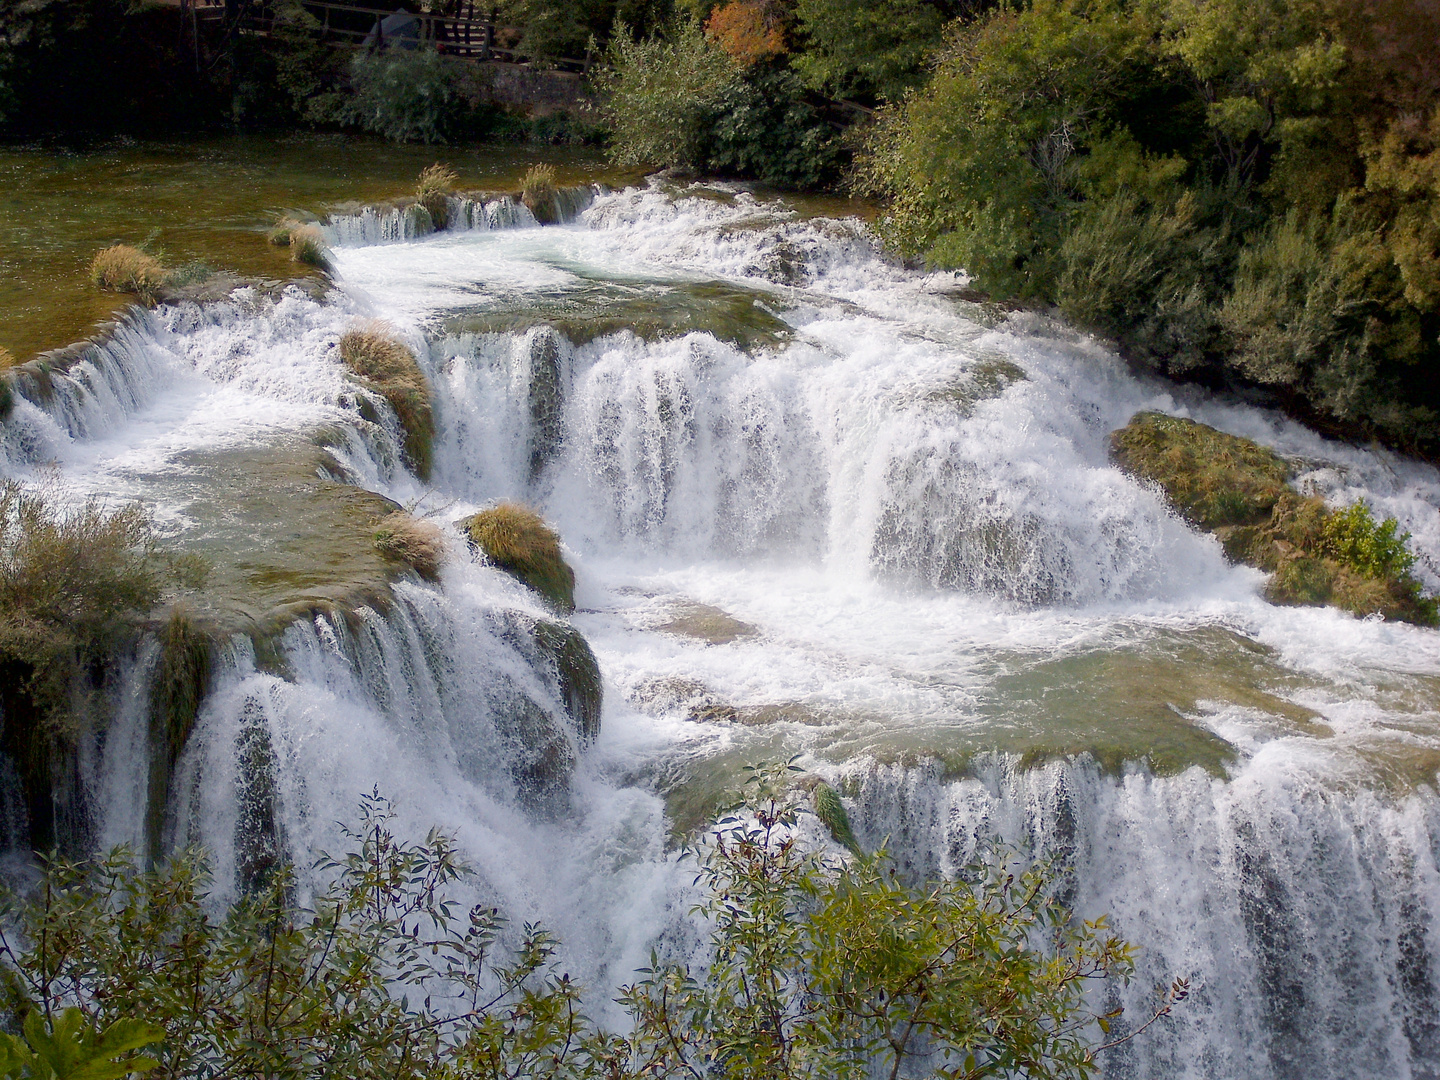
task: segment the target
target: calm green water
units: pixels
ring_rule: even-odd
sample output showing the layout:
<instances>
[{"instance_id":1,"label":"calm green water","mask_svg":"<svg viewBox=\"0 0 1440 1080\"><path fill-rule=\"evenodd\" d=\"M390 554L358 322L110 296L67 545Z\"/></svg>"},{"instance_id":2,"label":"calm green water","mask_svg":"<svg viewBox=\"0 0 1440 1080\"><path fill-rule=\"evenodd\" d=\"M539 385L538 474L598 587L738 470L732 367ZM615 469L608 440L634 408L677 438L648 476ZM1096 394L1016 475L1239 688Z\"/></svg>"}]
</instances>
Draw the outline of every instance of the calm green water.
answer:
<instances>
[{"instance_id":1,"label":"calm green water","mask_svg":"<svg viewBox=\"0 0 1440 1080\"><path fill-rule=\"evenodd\" d=\"M318 213L338 202L386 200L411 193L418 171L438 160L457 171L463 189L513 189L527 168L542 162L554 165L561 183L606 177L623 182L629 174L613 174L597 150L522 146L474 147L400 146L372 139L335 135L298 135L289 137L243 136L161 143L118 143L72 152L26 148L0 148L0 344L22 359L85 337L93 326L130 302L128 298L95 290L86 274L95 251L115 242L145 245L173 266L197 260L250 275L284 277L309 272L290 261L287 250L266 246L261 234L286 209Z\"/></svg>"}]
</instances>

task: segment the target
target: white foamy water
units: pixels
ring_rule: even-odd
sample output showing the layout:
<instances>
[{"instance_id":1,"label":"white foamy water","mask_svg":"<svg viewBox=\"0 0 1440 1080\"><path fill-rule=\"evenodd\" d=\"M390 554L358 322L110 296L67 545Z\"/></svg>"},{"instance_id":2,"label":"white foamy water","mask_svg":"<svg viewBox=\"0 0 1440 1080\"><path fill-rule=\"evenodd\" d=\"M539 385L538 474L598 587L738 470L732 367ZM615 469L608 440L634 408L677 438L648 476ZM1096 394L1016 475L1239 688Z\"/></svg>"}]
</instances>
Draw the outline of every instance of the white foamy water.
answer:
<instances>
[{"instance_id":1,"label":"white foamy water","mask_svg":"<svg viewBox=\"0 0 1440 1080\"><path fill-rule=\"evenodd\" d=\"M570 224L539 228L512 205L451 206L466 229L417 238L401 211L360 212L327 225L343 296L324 306L298 296L139 316L47 403L20 402L4 429L5 472L73 496L143 497L180 540L211 527L195 502L192 453L220 454L330 430L344 478L452 521L499 498L530 501L558 526L577 572L577 616L606 676L603 728L595 746L564 729L577 766L565 805L539 814L516 793L513 694L528 695L559 729L565 717L513 637L513 619L544 614L509 577L468 561L458 538L439 587L403 584L392 612L303 619L283 636L284 671L259 664L242 637L226 655L180 768L167 842L203 841L233 884L257 842L245 815L265 803L273 842L298 858L341 845L335 825L373 785L397 799L403 827L451 829L478 870L474 893L561 933L570 971L605 989L625 980L657 940L688 949L684 886L666 857L666 818L755 758L791 755L841 786L864 842L883 841L915 873L953 872L984 834L1031 842L1062 859L1081 915L1107 913L1141 949L1141 978L1119 998L1138 1016L1161 981L1189 976L1194 1000L1105 1065L1112 1077L1432 1077L1440 1075L1440 825L1433 785L1440 754L1440 633L1263 601L1261 574L1237 566L1106 461L1107 434L1144 408L1179 414L1258 440L1303 463L1298 480L1340 505L1360 497L1411 532L1423 581L1440 588L1440 477L1433 468L1325 440L1272 413L1137 379L1104 347L1037 316L994 317L948 296L953 280L905 271L881 259L858 222L810 221L744 194L651 189L601 194ZM437 457L429 489L400 468L393 416L367 422L334 349L345 328L373 316L390 321L419 352L436 391ZM134 840L143 823L144 702L130 698L95 768L104 842ZM603 303L688 311L688 334L633 333L610 324L565 338ZM1091 748L1110 771L1066 755ZM255 759L274 780L255 788Z\"/></svg>"}]
</instances>

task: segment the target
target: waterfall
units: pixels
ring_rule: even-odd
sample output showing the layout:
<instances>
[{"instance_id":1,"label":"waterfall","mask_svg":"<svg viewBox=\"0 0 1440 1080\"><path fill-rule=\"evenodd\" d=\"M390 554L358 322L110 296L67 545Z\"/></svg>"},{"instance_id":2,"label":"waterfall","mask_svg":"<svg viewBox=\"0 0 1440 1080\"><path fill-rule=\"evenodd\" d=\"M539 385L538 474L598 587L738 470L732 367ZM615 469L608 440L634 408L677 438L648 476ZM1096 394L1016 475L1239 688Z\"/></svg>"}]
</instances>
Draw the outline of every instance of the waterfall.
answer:
<instances>
[{"instance_id":1,"label":"waterfall","mask_svg":"<svg viewBox=\"0 0 1440 1080\"><path fill-rule=\"evenodd\" d=\"M336 212L325 225L340 289L324 304L297 293L139 311L47 373L26 373L0 433L4 475L73 497L142 498L171 544L215 557L219 636L209 690L172 772L162 846L204 845L223 896L237 895L284 857L304 868L342 846L358 797L376 788L396 802L399 832L447 829L477 871L464 896L557 931L567 967L605 999L658 947L685 957L698 940L670 833L698 826L747 762L792 756L840 790L863 845L888 849L913 876L957 873L983 839L998 838L1055 859L1078 915L1106 915L1140 950L1135 982L1099 993L1139 1023L1161 982L1190 978L1191 1001L1101 1063L1108 1078L1440 1078L1440 801L1440 635L1426 629L1265 602L1261 573L1238 565L1107 460L1108 435L1141 409L1183 415L1270 446L1293 463L1295 484L1340 506L1360 497L1411 533L1420 580L1440 589L1440 470L1377 449L1337 444L1256 406L1133 376L1109 348L1041 315L1002 312L961 299L954 276L923 274L886 260L861 222L810 217L732 186L655 183L622 191L562 189L545 227L518 200L451 198L447 231L405 205ZM148 843L149 695L158 646L144 639L117 683L111 721L82 762L98 843ZM577 612L567 620L471 551L453 523L502 499L530 503L557 529L576 576ZM339 335L379 318L414 351L433 392L436 452L428 485L405 470L396 415L338 362ZM431 517L450 546L437 583L374 569L328 534L304 540L297 519L320 514L340 532L353 497ZM598 718L562 668L572 634L593 648L606 691ZM260 557L287 542L318 545L294 583Z\"/></svg>"}]
</instances>

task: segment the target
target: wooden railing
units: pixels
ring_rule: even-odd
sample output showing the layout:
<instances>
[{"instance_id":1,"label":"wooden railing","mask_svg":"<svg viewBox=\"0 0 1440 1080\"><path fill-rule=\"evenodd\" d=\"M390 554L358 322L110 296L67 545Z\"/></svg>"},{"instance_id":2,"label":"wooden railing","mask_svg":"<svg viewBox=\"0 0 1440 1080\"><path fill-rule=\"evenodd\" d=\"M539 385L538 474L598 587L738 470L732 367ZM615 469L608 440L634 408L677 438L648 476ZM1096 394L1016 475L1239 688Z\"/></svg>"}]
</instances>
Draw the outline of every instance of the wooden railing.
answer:
<instances>
[{"instance_id":1,"label":"wooden railing","mask_svg":"<svg viewBox=\"0 0 1440 1080\"><path fill-rule=\"evenodd\" d=\"M451 56L482 62L537 62L523 52L499 43L519 38L519 31L502 27L488 19L475 16L473 1L460 6L461 13L399 11L327 0L300 0L301 7L317 20L319 40L340 47L379 49L395 48L432 49ZM223 0L181 0L199 22L217 22L234 16L240 33L268 38L275 33L276 11L269 2L227 5ZM544 57L544 66L563 71L588 72L591 59ZM389 33L382 28L387 20L393 25Z\"/></svg>"}]
</instances>

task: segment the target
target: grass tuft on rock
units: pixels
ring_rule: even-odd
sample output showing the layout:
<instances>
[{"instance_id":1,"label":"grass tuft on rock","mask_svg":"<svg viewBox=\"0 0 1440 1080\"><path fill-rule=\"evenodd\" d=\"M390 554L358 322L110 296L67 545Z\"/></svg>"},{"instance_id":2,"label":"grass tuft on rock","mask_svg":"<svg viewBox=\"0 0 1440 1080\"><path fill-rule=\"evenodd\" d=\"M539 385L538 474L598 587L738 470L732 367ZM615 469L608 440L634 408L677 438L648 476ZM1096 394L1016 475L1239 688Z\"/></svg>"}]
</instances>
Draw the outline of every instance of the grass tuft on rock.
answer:
<instances>
[{"instance_id":1,"label":"grass tuft on rock","mask_svg":"<svg viewBox=\"0 0 1440 1080\"><path fill-rule=\"evenodd\" d=\"M1194 421L1144 411L1110 436L1110 454L1117 465L1129 474L1158 485L1185 520L1219 538L1229 559L1264 569L1272 575L1266 594L1275 603L1336 606L1361 616L1376 614L1431 627L1440 621L1436 598L1425 596L1420 582L1411 573L1415 561L1393 517L1377 523L1364 503L1332 511L1321 498L1300 494L1288 485L1289 468L1279 456L1251 440L1227 434Z\"/></svg>"},{"instance_id":2,"label":"grass tuft on rock","mask_svg":"<svg viewBox=\"0 0 1440 1080\"><path fill-rule=\"evenodd\" d=\"M156 292L167 280L166 270L157 258L130 245L117 244L98 252L91 262L90 273L92 281L101 288L118 292L134 293L148 300L154 297Z\"/></svg>"},{"instance_id":3,"label":"grass tuft on rock","mask_svg":"<svg viewBox=\"0 0 1440 1080\"><path fill-rule=\"evenodd\" d=\"M332 265L324 236L318 225L306 224L293 229L288 237L292 261L314 267L328 273L332 272Z\"/></svg>"},{"instance_id":4,"label":"grass tuft on rock","mask_svg":"<svg viewBox=\"0 0 1440 1080\"><path fill-rule=\"evenodd\" d=\"M287 247L291 245L293 233L303 227L303 223L291 217L286 216L280 218L267 234L267 240L271 245L279 247Z\"/></svg>"},{"instance_id":5,"label":"grass tuft on rock","mask_svg":"<svg viewBox=\"0 0 1440 1080\"><path fill-rule=\"evenodd\" d=\"M410 566L421 578L432 582L438 580L439 570L447 553L444 535L438 526L432 522L417 518L407 513L397 511L381 521L374 534L374 545L378 552L386 558Z\"/></svg>"},{"instance_id":6,"label":"grass tuft on rock","mask_svg":"<svg viewBox=\"0 0 1440 1080\"><path fill-rule=\"evenodd\" d=\"M339 341L340 357L350 371L386 399L395 413L404 432L404 451L408 464L420 480L428 480L433 462L434 425L430 387L413 353L381 325L372 325L345 333Z\"/></svg>"},{"instance_id":7,"label":"grass tuft on rock","mask_svg":"<svg viewBox=\"0 0 1440 1080\"><path fill-rule=\"evenodd\" d=\"M535 165L522 178L522 201L541 224L550 224L556 220L556 176L554 168L549 165Z\"/></svg>"},{"instance_id":8,"label":"grass tuft on rock","mask_svg":"<svg viewBox=\"0 0 1440 1080\"><path fill-rule=\"evenodd\" d=\"M498 566L547 599L558 609L567 614L574 611L574 573L562 556L558 536L535 512L521 505L505 502L460 521L459 526L472 544Z\"/></svg>"},{"instance_id":9,"label":"grass tuft on rock","mask_svg":"<svg viewBox=\"0 0 1440 1080\"><path fill-rule=\"evenodd\" d=\"M812 804L817 817L827 828L833 839L858 857L863 857L864 853L854 833L845 808L838 792L827 783L821 781L816 783L812 796Z\"/></svg>"},{"instance_id":10,"label":"grass tuft on rock","mask_svg":"<svg viewBox=\"0 0 1440 1080\"><path fill-rule=\"evenodd\" d=\"M454 191L459 177L449 168L437 162L423 170L418 177L415 195L420 204L429 212L435 229L444 230L449 225L449 210L448 197Z\"/></svg>"}]
</instances>

